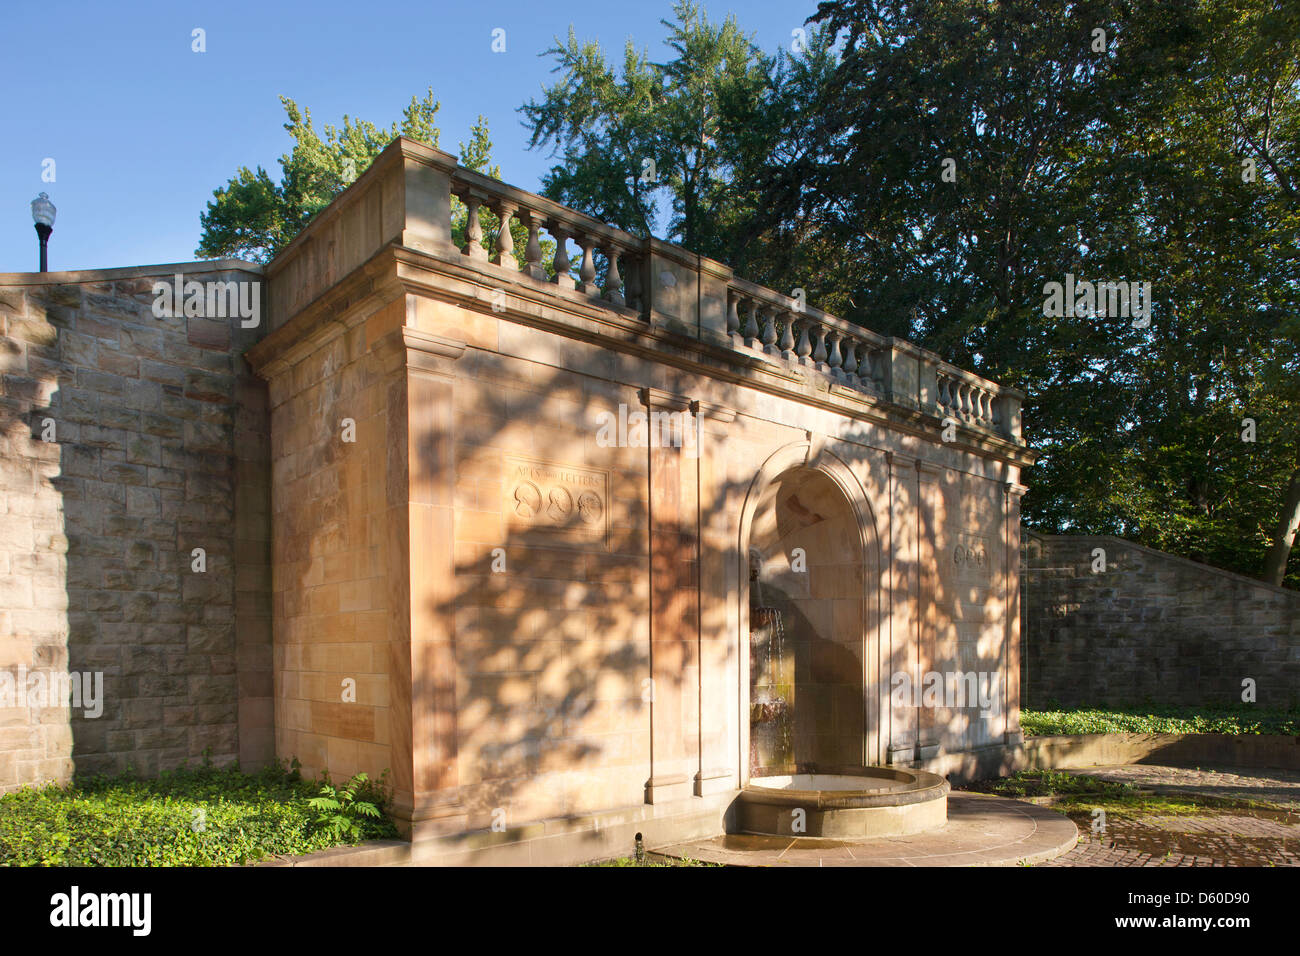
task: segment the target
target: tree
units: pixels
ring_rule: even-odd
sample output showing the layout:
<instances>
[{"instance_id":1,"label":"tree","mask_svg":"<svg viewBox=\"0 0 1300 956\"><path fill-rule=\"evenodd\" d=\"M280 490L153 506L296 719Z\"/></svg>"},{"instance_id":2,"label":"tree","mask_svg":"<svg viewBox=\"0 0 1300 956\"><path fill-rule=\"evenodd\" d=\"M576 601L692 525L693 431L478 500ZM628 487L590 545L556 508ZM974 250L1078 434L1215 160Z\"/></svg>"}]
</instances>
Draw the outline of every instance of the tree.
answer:
<instances>
[{"instance_id":1,"label":"tree","mask_svg":"<svg viewBox=\"0 0 1300 956\"><path fill-rule=\"evenodd\" d=\"M291 153L281 156L282 177L278 185L260 165L255 172L243 166L225 186L217 189L201 216L202 234L195 255L206 258L229 256L264 263L269 261L301 231L308 221L369 166L375 157L399 134L436 147L440 133L433 122L440 107L429 88L424 99L413 98L404 111L403 122L382 130L370 122L343 117L343 128L326 125L323 141L314 128L309 110L301 110L291 98L280 97L289 120L284 127L295 141Z\"/></svg>"},{"instance_id":2,"label":"tree","mask_svg":"<svg viewBox=\"0 0 1300 956\"><path fill-rule=\"evenodd\" d=\"M848 304L847 317L886 332L907 335L957 362L1030 392L1025 411L1028 434L1042 453L1025 500L1026 522L1046 530L1112 533L1248 573L1259 573L1269 537L1287 537L1277 514L1298 459L1294 427L1300 405L1282 384L1295 374L1296 345L1281 319L1297 313L1295 183L1297 22L1295 8L1262 0L1171 0L1161 3L936 0L923 5L891 0L823 3L814 19L845 37L840 64L821 101L803 187L788 186L757 205L775 229L802 218L816 223L821 247L843 252L804 285L829 287ZM1149 328L1111 314L1053 315L1044 303L1045 282L1077 278L1151 281L1154 303ZM1267 177L1243 182L1241 159L1251 150ZM1258 442L1241 441L1243 417L1261 422Z\"/></svg>"},{"instance_id":3,"label":"tree","mask_svg":"<svg viewBox=\"0 0 1300 956\"><path fill-rule=\"evenodd\" d=\"M664 211L668 212L662 235L694 251L739 265L753 242L745 227L773 159L780 156L806 106L795 87L829 75L832 58L822 33L815 30L806 52L795 58L765 56L730 15L721 25L712 24L697 3L677 2L674 22L663 20L672 57L659 64L627 42L620 73L613 70L596 42L579 43L571 27L567 41L549 49L563 78L520 109L531 132L530 147L552 146L563 158L543 179L543 194L642 237L658 234Z\"/></svg>"},{"instance_id":4,"label":"tree","mask_svg":"<svg viewBox=\"0 0 1300 956\"><path fill-rule=\"evenodd\" d=\"M281 157L282 179L277 185L261 166L254 172L243 166L225 186L216 190L200 220L203 229L197 255L204 257L228 256L267 263L367 167L392 140L401 135L437 148L440 134L433 121L440 107L429 90L423 99L412 98L401 123L382 129L367 121L343 118L343 128L325 125L323 140L314 128L309 110L301 110L293 100L281 97L289 121L284 126L295 142L291 153ZM492 145L487 121L481 114L471 129L469 143L459 143L461 165L500 180L500 167L491 161ZM467 208L453 197L452 237L462 248L466 240ZM482 208L479 218L484 228L483 246L490 248L500 224L492 211ZM528 230L512 219L511 230L517 261L522 265ZM543 239L544 260L548 262L555 243Z\"/></svg>"}]
</instances>

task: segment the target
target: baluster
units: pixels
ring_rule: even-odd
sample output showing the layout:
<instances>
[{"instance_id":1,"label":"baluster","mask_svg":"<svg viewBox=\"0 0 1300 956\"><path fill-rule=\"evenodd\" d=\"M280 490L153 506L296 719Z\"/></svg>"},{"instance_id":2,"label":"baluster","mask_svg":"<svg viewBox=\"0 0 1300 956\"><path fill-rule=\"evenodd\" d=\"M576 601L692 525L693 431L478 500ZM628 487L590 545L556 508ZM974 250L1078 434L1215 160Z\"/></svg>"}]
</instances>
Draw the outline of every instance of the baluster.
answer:
<instances>
[{"instance_id":1,"label":"baluster","mask_svg":"<svg viewBox=\"0 0 1300 956\"><path fill-rule=\"evenodd\" d=\"M840 347L840 342L843 337L842 333L834 332L831 340L832 344L828 357L827 363L830 369L830 374L835 377L839 377L842 373L840 369L843 359Z\"/></svg>"},{"instance_id":2,"label":"baluster","mask_svg":"<svg viewBox=\"0 0 1300 956\"><path fill-rule=\"evenodd\" d=\"M846 378L854 380L858 378L858 365L860 358L858 354L860 343L854 338L846 335L844 339L843 361L842 369Z\"/></svg>"},{"instance_id":3,"label":"baluster","mask_svg":"<svg viewBox=\"0 0 1300 956\"><path fill-rule=\"evenodd\" d=\"M535 280L546 281L545 269L541 261L542 255L539 236L539 230L542 223L541 215L531 210L526 210L521 213L521 218L528 231L528 238L525 251L525 266L523 271Z\"/></svg>"},{"instance_id":4,"label":"baluster","mask_svg":"<svg viewBox=\"0 0 1300 956\"><path fill-rule=\"evenodd\" d=\"M960 411L964 417L969 417L970 413L970 386L964 382L959 385L958 392Z\"/></svg>"},{"instance_id":5,"label":"baluster","mask_svg":"<svg viewBox=\"0 0 1300 956\"><path fill-rule=\"evenodd\" d=\"M607 270L605 280L605 297L612 305L622 308L625 304L625 298L622 290L623 281L618 268L618 261L620 254L619 249L610 242L604 246L607 259Z\"/></svg>"},{"instance_id":6,"label":"baluster","mask_svg":"<svg viewBox=\"0 0 1300 956\"><path fill-rule=\"evenodd\" d=\"M726 330L729 335L739 334L740 329L740 318L738 313L739 299L739 295L731 290L728 295L728 305L726 319Z\"/></svg>"},{"instance_id":7,"label":"baluster","mask_svg":"<svg viewBox=\"0 0 1300 956\"><path fill-rule=\"evenodd\" d=\"M783 358L788 361L791 359L795 342L793 332L794 314L788 311L784 313L784 327L779 342L779 347Z\"/></svg>"},{"instance_id":8,"label":"baluster","mask_svg":"<svg viewBox=\"0 0 1300 956\"><path fill-rule=\"evenodd\" d=\"M467 209L467 228L466 233L467 243L464 251L467 257L473 260L487 260L487 252L482 245L483 232L479 212L482 199L470 193L465 198Z\"/></svg>"},{"instance_id":9,"label":"baluster","mask_svg":"<svg viewBox=\"0 0 1300 956\"><path fill-rule=\"evenodd\" d=\"M825 364L827 357L827 351L825 341L827 331L822 325L818 324L815 327L816 344L812 356L814 363L820 366Z\"/></svg>"},{"instance_id":10,"label":"baluster","mask_svg":"<svg viewBox=\"0 0 1300 956\"><path fill-rule=\"evenodd\" d=\"M777 338L775 327L775 309L765 305L761 311L762 334L761 339L765 352L771 352Z\"/></svg>"},{"instance_id":11,"label":"baluster","mask_svg":"<svg viewBox=\"0 0 1300 956\"><path fill-rule=\"evenodd\" d=\"M796 354L801 364L806 364L806 361L812 350L812 346L809 338L810 320L800 317L800 332L795 349Z\"/></svg>"},{"instance_id":12,"label":"baluster","mask_svg":"<svg viewBox=\"0 0 1300 956\"><path fill-rule=\"evenodd\" d=\"M553 266L555 274L554 282L559 288L571 290L575 288L575 281L570 273L571 265L567 249L568 232L561 224L553 222L548 225L548 229L556 243L556 249L553 261Z\"/></svg>"},{"instance_id":13,"label":"baluster","mask_svg":"<svg viewBox=\"0 0 1300 956\"><path fill-rule=\"evenodd\" d=\"M579 290L591 297L598 297L601 291L595 284L596 268L594 260L595 241L593 237L585 236L581 240L583 256L579 271L579 277L580 281Z\"/></svg>"},{"instance_id":14,"label":"baluster","mask_svg":"<svg viewBox=\"0 0 1300 956\"><path fill-rule=\"evenodd\" d=\"M513 239L510 226L515 206L501 201L494 210L499 218L499 225L496 242L496 252L492 258L492 262L499 266L510 266L518 269L513 254Z\"/></svg>"},{"instance_id":15,"label":"baluster","mask_svg":"<svg viewBox=\"0 0 1300 956\"><path fill-rule=\"evenodd\" d=\"M746 316L742 328L742 335L746 346L753 347L759 333L756 314L758 304L753 300L745 297L744 301Z\"/></svg>"}]
</instances>

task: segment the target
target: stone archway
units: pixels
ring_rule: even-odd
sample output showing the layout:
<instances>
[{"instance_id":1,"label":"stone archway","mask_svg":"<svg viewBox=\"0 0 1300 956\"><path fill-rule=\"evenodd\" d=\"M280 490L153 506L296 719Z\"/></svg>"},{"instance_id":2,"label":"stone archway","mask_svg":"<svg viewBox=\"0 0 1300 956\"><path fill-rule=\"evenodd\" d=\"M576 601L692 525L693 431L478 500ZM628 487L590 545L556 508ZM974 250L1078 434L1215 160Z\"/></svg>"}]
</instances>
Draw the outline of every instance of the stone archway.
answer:
<instances>
[{"instance_id":1,"label":"stone archway","mask_svg":"<svg viewBox=\"0 0 1300 956\"><path fill-rule=\"evenodd\" d=\"M741 660L741 760L745 778L767 774L879 764L880 558L874 518L858 481L845 463L827 452L814 453L811 444L803 441L778 450L761 468L746 499L739 533L742 562L739 612Z\"/></svg>"}]
</instances>

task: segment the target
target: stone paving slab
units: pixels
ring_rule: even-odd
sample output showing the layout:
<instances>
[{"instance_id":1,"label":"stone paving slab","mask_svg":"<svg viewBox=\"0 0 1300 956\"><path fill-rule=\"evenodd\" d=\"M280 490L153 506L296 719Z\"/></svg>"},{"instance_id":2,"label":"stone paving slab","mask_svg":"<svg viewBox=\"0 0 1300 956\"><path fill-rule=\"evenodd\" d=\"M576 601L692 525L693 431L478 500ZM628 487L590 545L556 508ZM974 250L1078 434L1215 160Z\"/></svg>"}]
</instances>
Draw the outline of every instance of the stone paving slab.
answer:
<instances>
[{"instance_id":1,"label":"stone paving slab","mask_svg":"<svg viewBox=\"0 0 1300 956\"><path fill-rule=\"evenodd\" d=\"M1092 767L1064 771L1072 774L1092 777L1113 782L1127 783L1159 793L1174 793L1265 802L1289 809L1300 810L1300 771L1277 769L1239 768L1189 768L1136 764L1110 767Z\"/></svg>"},{"instance_id":2,"label":"stone paving slab","mask_svg":"<svg viewBox=\"0 0 1300 956\"><path fill-rule=\"evenodd\" d=\"M982 794L954 792L948 796L948 823L942 828L925 834L854 841L731 834L654 849L661 856L740 866L939 866L1005 866L1047 861L1075 847L1078 835L1076 825L1061 813L1018 801Z\"/></svg>"}]
</instances>

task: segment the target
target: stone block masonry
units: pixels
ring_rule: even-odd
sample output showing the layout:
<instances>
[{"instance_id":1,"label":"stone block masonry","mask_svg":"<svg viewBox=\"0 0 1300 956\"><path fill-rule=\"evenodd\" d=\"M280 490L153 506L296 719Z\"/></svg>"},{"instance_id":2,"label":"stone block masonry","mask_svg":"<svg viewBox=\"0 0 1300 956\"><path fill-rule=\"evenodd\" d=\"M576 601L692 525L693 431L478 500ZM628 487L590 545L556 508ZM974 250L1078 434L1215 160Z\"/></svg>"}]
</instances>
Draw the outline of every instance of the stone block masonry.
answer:
<instances>
[{"instance_id":1,"label":"stone block masonry","mask_svg":"<svg viewBox=\"0 0 1300 956\"><path fill-rule=\"evenodd\" d=\"M1300 703L1300 593L1111 537L1030 535L1026 536L1023 584L1026 644L1022 660L1024 706L1039 710L1054 702L1064 706L1108 705L1224 706L1242 702L1243 679L1255 681L1257 705L1270 708L1293 707ZM1106 571L1093 574L1094 549L1105 551Z\"/></svg>"},{"instance_id":2,"label":"stone block masonry","mask_svg":"<svg viewBox=\"0 0 1300 956\"><path fill-rule=\"evenodd\" d=\"M182 273L186 281L259 283L260 267L224 261L71 273L0 275L0 671L59 674L103 673L103 713L97 719L62 700L33 700L21 692L0 703L0 792L78 774L135 770L148 775L209 753L216 763L262 764L273 757L269 544L269 432L265 385L251 374L240 355L264 330L242 327L240 319L155 315L153 285ZM206 570L194 571L195 548L203 548Z\"/></svg>"},{"instance_id":3,"label":"stone block masonry","mask_svg":"<svg viewBox=\"0 0 1300 956\"><path fill-rule=\"evenodd\" d=\"M2 507L4 664L103 674L104 716L15 705L0 716L0 787L134 766L148 774L202 755L246 766L297 756L306 775L388 774L400 830L440 859L575 860L605 853L607 834L677 842L721 830L728 805L764 762L764 714L794 711L792 744L779 766L917 764L1004 756L1019 743L1019 503L1021 470L1034 462L1019 422L1023 394L737 276L723 264L616 228L458 165L451 154L398 138L263 270L230 261L73 274L0 276L5 494ZM982 707L894 701L890 686L932 672L998 673L997 694ZM496 253L452 239L452 197L530 231L519 268L506 227L495 236ZM621 413L691 421L694 444L611 442L599 427ZM756 612L786 612L771 682L751 681ZM182 317L154 313L155 283L183 301ZM541 229L554 240L553 274L542 261ZM205 548L206 571L192 568L194 548Z\"/></svg>"}]
</instances>

